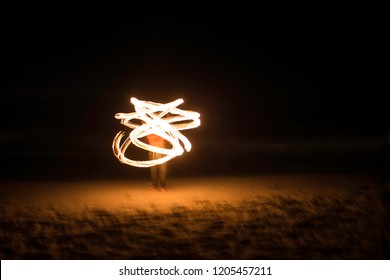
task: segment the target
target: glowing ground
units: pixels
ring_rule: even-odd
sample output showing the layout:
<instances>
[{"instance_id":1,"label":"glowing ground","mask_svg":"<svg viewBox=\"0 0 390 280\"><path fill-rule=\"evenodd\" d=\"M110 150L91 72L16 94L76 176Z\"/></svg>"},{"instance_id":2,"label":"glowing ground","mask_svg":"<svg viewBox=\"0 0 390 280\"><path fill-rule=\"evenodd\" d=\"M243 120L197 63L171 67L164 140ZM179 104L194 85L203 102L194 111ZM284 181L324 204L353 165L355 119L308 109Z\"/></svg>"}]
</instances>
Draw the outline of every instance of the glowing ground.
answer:
<instances>
[{"instance_id":1,"label":"glowing ground","mask_svg":"<svg viewBox=\"0 0 390 280\"><path fill-rule=\"evenodd\" d=\"M278 175L251 177L212 177L170 180L168 191L163 193L147 191L147 181L19 182L7 183L2 189L0 199L1 204L0 259L299 259L384 259L388 251L386 238L388 234L385 224L386 215L377 191L376 180L369 176L345 174Z\"/></svg>"}]
</instances>

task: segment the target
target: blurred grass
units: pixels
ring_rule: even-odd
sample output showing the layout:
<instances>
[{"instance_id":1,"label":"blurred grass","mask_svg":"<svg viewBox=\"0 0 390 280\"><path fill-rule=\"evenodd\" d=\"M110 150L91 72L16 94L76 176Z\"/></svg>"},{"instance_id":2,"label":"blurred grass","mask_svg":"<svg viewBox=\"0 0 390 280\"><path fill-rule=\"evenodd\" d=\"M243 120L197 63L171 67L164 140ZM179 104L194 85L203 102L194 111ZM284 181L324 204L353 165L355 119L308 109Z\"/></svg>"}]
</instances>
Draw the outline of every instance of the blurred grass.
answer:
<instances>
[{"instance_id":1,"label":"blurred grass","mask_svg":"<svg viewBox=\"0 0 390 280\"><path fill-rule=\"evenodd\" d=\"M237 203L204 199L196 200L187 206L174 205L162 213L157 207L149 211L138 208L108 210L104 208L86 208L79 212L68 212L51 205L48 209L31 207L15 212L10 212L1 207L0 236L1 243L0 254L1 259L383 259L385 255L384 225L386 217L377 192L371 188L362 186L354 189L345 197L315 196L303 200L280 196L266 198L258 196L244 199Z\"/></svg>"}]
</instances>

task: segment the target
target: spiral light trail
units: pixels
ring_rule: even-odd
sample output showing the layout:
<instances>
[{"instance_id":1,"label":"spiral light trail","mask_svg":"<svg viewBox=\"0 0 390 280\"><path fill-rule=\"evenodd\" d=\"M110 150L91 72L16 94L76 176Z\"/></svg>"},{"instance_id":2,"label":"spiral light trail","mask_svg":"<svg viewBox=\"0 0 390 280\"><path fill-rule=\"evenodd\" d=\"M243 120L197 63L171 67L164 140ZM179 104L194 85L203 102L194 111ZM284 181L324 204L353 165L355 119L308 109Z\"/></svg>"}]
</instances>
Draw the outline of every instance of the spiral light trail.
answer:
<instances>
[{"instance_id":1,"label":"spiral light trail","mask_svg":"<svg viewBox=\"0 0 390 280\"><path fill-rule=\"evenodd\" d=\"M133 129L127 138L126 138L121 145L121 141L125 134L124 130L120 132L114 138L112 147L114 154L121 163L139 167L148 167L164 163L175 157L183 154L184 148L188 153L191 149L191 142L179 131L198 127L200 124L200 114L193 111L183 110L175 108L184 102L182 98L165 104L148 101L139 100L133 97L131 101L135 108L135 112L129 113L116 113L115 118L120 119L122 124ZM158 159L142 161L129 159L125 155L126 150L131 143L138 147L148 151L165 155ZM168 149L154 146L141 141L140 139L151 134L155 134L166 140L172 147ZM139 120L139 123L132 121Z\"/></svg>"}]
</instances>

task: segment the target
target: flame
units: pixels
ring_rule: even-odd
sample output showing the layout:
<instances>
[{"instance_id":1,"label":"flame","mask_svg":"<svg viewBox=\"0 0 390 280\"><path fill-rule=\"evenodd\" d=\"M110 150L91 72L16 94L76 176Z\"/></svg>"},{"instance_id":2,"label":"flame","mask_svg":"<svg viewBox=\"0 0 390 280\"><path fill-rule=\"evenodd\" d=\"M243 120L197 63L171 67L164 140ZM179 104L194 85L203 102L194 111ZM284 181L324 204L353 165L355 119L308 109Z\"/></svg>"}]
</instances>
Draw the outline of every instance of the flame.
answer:
<instances>
[{"instance_id":1,"label":"flame","mask_svg":"<svg viewBox=\"0 0 390 280\"><path fill-rule=\"evenodd\" d=\"M200 114L196 112L187 110L183 110L175 108L185 101L180 99L164 104L148 101L143 101L136 98L132 97L130 101L134 106L136 112L128 113L117 113L115 116L116 119L120 119L122 124L133 130L121 145L121 141L125 134L125 131L120 131L114 138L112 147L114 154L118 159L122 163L138 167L148 167L161 164L170 160L175 157L183 154L185 149L188 153L191 149L191 142L179 131L198 127L200 124ZM129 159L125 156L125 152L131 143L144 150L164 155L163 157L152 160L141 161ZM141 141L140 139L150 134L154 134L159 136L172 145L170 149L153 146ZM141 120L141 125L131 121L135 119ZM166 116L169 112L171 116Z\"/></svg>"}]
</instances>

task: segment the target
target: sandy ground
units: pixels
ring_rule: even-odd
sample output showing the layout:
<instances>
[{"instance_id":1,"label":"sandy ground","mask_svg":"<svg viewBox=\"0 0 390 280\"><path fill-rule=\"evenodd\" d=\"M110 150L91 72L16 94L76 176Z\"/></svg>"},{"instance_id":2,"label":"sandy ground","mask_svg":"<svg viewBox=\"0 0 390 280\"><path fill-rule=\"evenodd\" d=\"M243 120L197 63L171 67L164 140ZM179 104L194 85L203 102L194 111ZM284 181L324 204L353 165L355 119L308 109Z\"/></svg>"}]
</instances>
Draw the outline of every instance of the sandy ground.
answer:
<instances>
[{"instance_id":1,"label":"sandy ground","mask_svg":"<svg viewBox=\"0 0 390 280\"><path fill-rule=\"evenodd\" d=\"M170 180L167 192L150 192L145 181L10 182L2 186L0 200L1 225L0 234L1 242L0 259L384 259L388 257L386 219L386 214L377 191L377 182L374 177L352 174L276 174L250 177L214 177L175 179Z\"/></svg>"}]
</instances>

